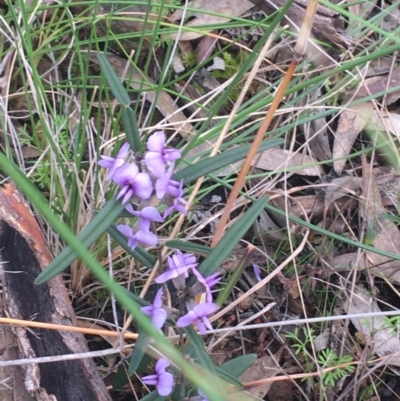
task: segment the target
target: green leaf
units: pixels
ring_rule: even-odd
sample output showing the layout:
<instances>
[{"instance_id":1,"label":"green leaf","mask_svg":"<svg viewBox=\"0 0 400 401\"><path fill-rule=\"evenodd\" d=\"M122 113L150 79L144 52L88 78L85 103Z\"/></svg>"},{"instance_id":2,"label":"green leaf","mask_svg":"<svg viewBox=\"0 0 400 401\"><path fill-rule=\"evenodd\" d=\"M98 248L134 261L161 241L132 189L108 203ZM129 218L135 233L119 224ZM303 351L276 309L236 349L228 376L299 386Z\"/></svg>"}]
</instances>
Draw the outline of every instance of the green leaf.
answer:
<instances>
[{"instance_id":1,"label":"green leaf","mask_svg":"<svg viewBox=\"0 0 400 401\"><path fill-rule=\"evenodd\" d=\"M87 248L91 245L105 232L115 219L125 207L120 201L114 198L107 203L104 207L91 221L77 236L77 239ZM77 253L69 247L67 247L40 273L36 280L36 283L40 284L49 280L69 267L72 262L78 257Z\"/></svg>"},{"instance_id":2,"label":"green leaf","mask_svg":"<svg viewBox=\"0 0 400 401\"><path fill-rule=\"evenodd\" d=\"M127 140L131 147L134 152L140 152L141 148L140 138L139 134L138 125L134 111L129 107L125 107L122 112L122 119L124 128L126 135Z\"/></svg>"},{"instance_id":3,"label":"green leaf","mask_svg":"<svg viewBox=\"0 0 400 401\"><path fill-rule=\"evenodd\" d=\"M173 249L178 249L182 251L186 251L195 253L204 254L210 254L212 250L212 248L207 246L194 243L177 240L170 240L172 241L167 241L165 245L170 248Z\"/></svg>"},{"instance_id":4,"label":"green leaf","mask_svg":"<svg viewBox=\"0 0 400 401\"><path fill-rule=\"evenodd\" d=\"M131 102L128 94L126 90L122 84L120 79L117 75L109 62L106 57L103 53L98 53L97 56L101 69L109 85L112 92L121 105L129 106Z\"/></svg>"},{"instance_id":5,"label":"green leaf","mask_svg":"<svg viewBox=\"0 0 400 401\"><path fill-rule=\"evenodd\" d=\"M156 260L145 250L138 245L133 251L131 247L129 247L124 235L118 230L116 224L112 224L108 227L107 231L114 240L129 254L146 267L153 268L156 262Z\"/></svg>"},{"instance_id":6,"label":"green leaf","mask_svg":"<svg viewBox=\"0 0 400 401\"><path fill-rule=\"evenodd\" d=\"M183 179L184 183L188 183L194 181L203 176L209 174L237 161L243 160L246 156L251 146L251 144L239 146L231 150L227 150L216 156L200 160L194 164L186 167L173 175L173 180L179 181ZM282 139L278 138L265 141L263 141L258 150L258 152L277 146L283 143Z\"/></svg>"},{"instance_id":7,"label":"green leaf","mask_svg":"<svg viewBox=\"0 0 400 401\"><path fill-rule=\"evenodd\" d=\"M238 242L240 241L249 229L266 205L268 201L268 197L262 197L254 203L240 218L222 238L218 244L201 264L198 269L205 278L213 273L221 266L223 262L229 255Z\"/></svg>"},{"instance_id":8,"label":"green leaf","mask_svg":"<svg viewBox=\"0 0 400 401\"><path fill-rule=\"evenodd\" d=\"M257 358L257 354L246 354L248 355L243 355L224 363L220 366L220 369L225 371L235 377L238 377L254 363Z\"/></svg>"},{"instance_id":9,"label":"green leaf","mask_svg":"<svg viewBox=\"0 0 400 401\"><path fill-rule=\"evenodd\" d=\"M146 354L147 347L151 339L151 338L147 333L140 329L139 332L139 336L137 340L136 341L134 350L132 353L130 360L129 369L128 371L130 375L131 375L136 372L143 358Z\"/></svg>"},{"instance_id":10,"label":"green leaf","mask_svg":"<svg viewBox=\"0 0 400 401\"><path fill-rule=\"evenodd\" d=\"M192 325L190 325L186 327L185 326L184 330L188 339L193 347L196 354L197 359L200 364L204 369L204 373L212 382L212 388L220 394L224 394L218 380L212 380L218 377L217 376L216 368L206 350L202 338L197 333L194 329Z\"/></svg>"},{"instance_id":11,"label":"green leaf","mask_svg":"<svg viewBox=\"0 0 400 401\"><path fill-rule=\"evenodd\" d=\"M145 396L146 397L141 398L140 401L163 401L167 399L169 397L165 396L160 396L155 389L154 391L153 391Z\"/></svg>"},{"instance_id":12,"label":"green leaf","mask_svg":"<svg viewBox=\"0 0 400 401\"><path fill-rule=\"evenodd\" d=\"M221 290L218 295L217 299L215 302L217 305L222 306L229 296L234 287L237 283L242 274L250 259L250 253L246 251L246 254L240 259L239 263L235 268L232 275L231 274L227 283Z\"/></svg>"}]
</instances>

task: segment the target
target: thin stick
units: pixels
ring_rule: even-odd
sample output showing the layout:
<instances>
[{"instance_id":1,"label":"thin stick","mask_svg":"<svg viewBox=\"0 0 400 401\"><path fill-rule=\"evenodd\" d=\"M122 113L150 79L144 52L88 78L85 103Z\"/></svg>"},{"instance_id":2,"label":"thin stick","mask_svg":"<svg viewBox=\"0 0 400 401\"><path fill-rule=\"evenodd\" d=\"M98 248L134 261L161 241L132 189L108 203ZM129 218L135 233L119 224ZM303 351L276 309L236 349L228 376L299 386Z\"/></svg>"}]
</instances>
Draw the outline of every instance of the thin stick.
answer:
<instances>
[{"instance_id":1,"label":"thin stick","mask_svg":"<svg viewBox=\"0 0 400 401\"><path fill-rule=\"evenodd\" d=\"M113 331L95 329L79 327L46 323L35 321L29 321L17 319L8 318L4 317L0 317L0 324L19 326L31 327L44 329L65 331L86 334L102 336L115 337L120 336L120 333ZM123 338L126 339L132 339L136 340L138 338L138 334L134 333L124 333Z\"/></svg>"},{"instance_id":2,"label":"thin stick","mask_svg":"<svg viewBox=\"0 0 400 401\"><path fill-rule=\"evenodd\" d=\"M244 185L245 179L251 166L252 161L256 155L264 136L268 129L276 111L280 104L286 90L291 80L297 64L304 55L312 24L316 10L317 4L317 0L310 0L308 4L306 13L294 51L293 59L266 115L258 131L240 172L228 199L225 208L214 235L212 243L212 247L216 246L220 240L225 229L229 216L240 191Z\"/></svg>"}]
</instances>

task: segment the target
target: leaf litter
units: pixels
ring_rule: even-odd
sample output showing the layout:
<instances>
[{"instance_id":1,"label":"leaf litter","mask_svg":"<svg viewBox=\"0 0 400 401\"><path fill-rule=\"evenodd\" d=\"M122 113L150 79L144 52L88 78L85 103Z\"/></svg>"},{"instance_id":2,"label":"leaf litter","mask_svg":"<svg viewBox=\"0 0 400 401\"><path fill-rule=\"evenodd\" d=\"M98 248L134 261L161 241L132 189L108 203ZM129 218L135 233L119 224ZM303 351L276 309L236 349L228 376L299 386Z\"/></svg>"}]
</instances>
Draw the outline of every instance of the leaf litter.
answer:
<instances>
[{"instance_id":1,"label":"leaf litter","mask_svg":"<svg viewBox=\"0 0 400 401\"><path fill-rule=\"evenodd\" d=\"M354 282L353 293L344 305L347 314L379 311L377 299L400 307L397 297L387 295L389 287L397 290L400 279L399 261L368 251L360 250L342 240L337 241L317 228L324 229L348 239L361 242L398 256L400 248L399 230L396 222L386 216L398 217L397 197L400 187L396 174L389 173L387 180L376 170L388 164L383 154L370 150L367 163L354 154L374 145L373 138L366 136L367 131L390 132L397 147L400 129L398 102L400 94L400 69L389 56L366 65L366 76L354 87L344 86L339 92L337 105L342 109L332 117L314 118L310 123L300 124L300 129L286 129L284 146L262 152L253 162L254 176L248 182L248 189L258 194L267 192L271 197L270 205L275 206L284 216L275 210L268 210L244 240L255 246L264 277L291 257L294 249L304 237L305 229L296 221L289 220L293 216L315 226L300 256L280 275L269 281L265 288L265 298L258 294L245 300L246 308L238 309L218 320L218 326L233 326L261 311L267 302L275 302L278 307L259 316L255 322L277 322L296 317L324 316L326 303L343 291L350 292L350 281ZM216 27L248 12L256 2L225 0L221 1L194 0L189 4L191 11L185 15L182 31L168 37L179 40L177 55L172 60L176 84L157 90L157 65L164 56L157 48L152 55L152 70L142 71L143 64L126 71L127 62L125 54L107 56L119 76L130 76L129 86L143 97L143 104L154 104L161 115L145 128L151 130L160 125L174 131L187 141L196 132L197 122L187 116L194 114L204 122L207 118L207 106L203 106L203 96L221 88L227 78L216 77L211 70L227 71L223 57L209 55L224 47L226 32ZM290 341L277 330L260 329L236 336L232 334L225 344L225 355L233 356L257 350L259 358L241 379L248 382L283 374L305 374L318 368L313 358L306 360L313 351L310 340L305 355L298 356L293 353L295 340ZM392 355L388 363L399 367L397 333L387 325L386 319L352 319L352 324L366 339L365 345L373 347L379 357ZM279 71L286 68L286 37L281 37L282 49L275 49L265 56L265 63L256 78L263 86L250 94L247 101L261 92L272 94L271 84L280 81ZM329 84L315 91L316 95L307 100L314 108L311 113L329 110L332 104L325 95L329 90ZM210 58L203 71L210 73L205 78L196 82L200 71L188 78L185 74L189 69L185 57L194 51L197 64ZM308 385L296 380L303 393L295 398L314 399L320 396L318 381ZM318 328L318 350L333 347L332 328ZM238 294L246 294L255 284L248 281L249 272L240 278L228 302L233 302ZM216 143L213 137L187 154L190 160L206 155ZM220 120L225 119L236 96L232 96L206 128L206 136ZM276 128L284 127L287 121L303 117L290 112L282 118L276 117ZM196 238L200 243L206 243L214 228L210 223ZM254 395L268 400L271 384L254 389ZM242 38L237 40L238 46L224 51L234 58L238 50L249 45ZM184 16L181 9L165 18L178 26ZM393 13L394 18L383 20L380 26L387 30L393 29L397 15ZM240 162L219 172L220 178L238 171ZM245 244L239 244L233 255L238 259L244 254ZM230 260L224 266L229 273L235 269L235 263ZM212 213L197 213L200 219L213 219ZM354 15L361 15L363 8L353 4ZM307 111L307 104L301 99L295 104ZM172 94L171 87L184 96L178 99ZM369 294L378 288L382 291L375 298ZM336 53L333 60L338 63L343 54ZM231 133L232 137L243 133L244 128ZM332 13L325 18L337 18L338 14ZM348 106L353 101L363 101L355 106ZM135 272L134 279L140 282L141 276ZM143 29L142 22L132 31ZM351 386L350 376L343 382ZM361 100L374 95L376 100ZM256 119L249 116L250 127ZM325 299L320 297L321 292L328 294ZM353 350L353 356L357 359L358 351ZM360 23L350 19L354 27ZM213 24L209 30L201 26ZM368 287L368 291L363 289L361 282ZM345 337L353 338L351 331ZM96 64L97 57L90 58ZM361 385L369 385L367 379ZM216 16L208 12L225 15Z\"/></svg>"}]
</instances>

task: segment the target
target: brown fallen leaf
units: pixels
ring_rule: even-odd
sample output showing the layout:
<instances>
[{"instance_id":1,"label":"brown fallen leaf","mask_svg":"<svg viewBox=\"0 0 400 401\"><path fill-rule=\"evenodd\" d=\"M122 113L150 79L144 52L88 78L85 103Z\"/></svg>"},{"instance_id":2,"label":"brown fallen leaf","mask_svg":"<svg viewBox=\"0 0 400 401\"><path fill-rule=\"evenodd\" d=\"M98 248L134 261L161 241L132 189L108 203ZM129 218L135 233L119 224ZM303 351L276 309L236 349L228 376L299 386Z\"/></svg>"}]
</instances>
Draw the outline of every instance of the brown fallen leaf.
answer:
<instances>
[{"instance_id":1,"label":"brown fallen leaf","mask_svg":"<svg viewBox=\"0 0 400 401\"><path fill-rule=\"evenodd\" d=\"M344 176L333 179L326 188L325 195L325 206L329 205L333 202L343 197L344 196L354 192L361 188L361 179L357 177L353 176Z\"/></svg>"},{"instance_id":2,"label":"brown fallen leaf","mask_svg":"<svg viewBox=\"0 0 400 401\"><path fill-rule=\"evenodd\" d=\"M334 171L340 176L346 163L346 159L344 157L348 155L350 152L354 142L359 134L365 127L373 113L374 108L372 102L367 102L354 106L349 109L345 109L340 115L337 129L334 136L333 152L333 159L340 158L340 160L334 160Z\"/></svg>"},{"instance_id":3,"label":"brown fallen leaf","mask_svg":"<svg viewBox=\"0 0 400 401\"><path fill-rule=\"evenodd\" d=\"M400 340L396 332L390 324L385 316L376 316L369 318L355 318L351 319L352 323L363 336L367 344L373 347L376 353L380 357L388 356L387 364L396 366L400 366ZM380 309L376 301L362 287L357 286L349 298L345 301L343 306L349 315L354 314L380 312Z\"/></svg>"},{"instance_id":4,"label":"brown fallen leaf","mask_svg":"<svg viewBox=\"0 0 400 401\"><path fill-rule=\"evenodd\" d=\"M367 235L372 244L375 248L397 254L399 254L400 246L400 232L396 224L385 217L387 212L383 204L382 198L374 177L364 157L363 162L363 198L366 200L360 204L359 213L366 223ZM367 252L368 262L371 267L368 271L372 274L377 275L382 275L392 281L400 282L400 261L396 260L371 252Z\"/></svg>"},{"instance_id":5,"label":"brown fallen leaf","mask_svg":"<svg viewBox=\"0 0 400 401\"><path fill-rule=\"evenodd\" d=\"M345 101L361 99L368 96L372 93L372 95L390 90L391 92L386 95L386 105L389 105L395 102L400 96L400 90L391 91L391 87L392 88L400 86L400 67L397 67L387 74L379 77L373 77L363 80L361 88L357 87L357 88L351 91L345 92L344 97Z\"/></svg>"},{"instance_id":6,"label":"brown fallen leaf","mask_svg":"<svg viewBox=\"0 0 400 401\"><path fill-rule=\"evenodd\" d=\"M195 9L195 11L186 12L186 18L190 17L189 22L184 26L189 27L194 27L208 25L215 25L225 23L231 20L231 17L239 16L245 13L255 6L249 0L192 0L189 5L190 9ZM179 40L193 40L204 36L204 32L208 32L213 29L206 31L203 27L199 33L199 29L195 32L186 31L181 34L177 34L170 35L171 39L176 40L179 36ZM177 22L183 18L183 10L177 10L169 17L173 22ZM224 16L218 15L213 15L208 13L222 14Z\"/></svg>"},{"instance_id":7,"label":"brown fallen leaf","mask_svg":"<svg viewBox=\"0 0 400 401\"><path fill-rule=\"evenodd\" d=\"M246 385L246 383L253 382L264 379L273 377L277 375L277 373L281 371L279 364L280 355L281 355L283 348L281 348L275 355L271 356L267 355L257 359L243 374L239 376L239 380L243 382L246 388L246 392L251 394L259 399L263 399L267 394L269 390L272 385L272 382L270 382L260 385L252 387Z\"/></svg>"},{"instance_id":8,"label":"brown fallen leaf","mask_svg":"<svg viewBox=\"0 0 400 401\"><path fill-rule=\"evenodd\" d=\"M300 153L278 148L272 148L262 152L256 157L252 163L252 166L265 170L276 170L278 169L292 171L299 175L312 176L323 176L323 168L319 165L315 165L315 161L310 156Z\"/></svg>"}]
</instances>

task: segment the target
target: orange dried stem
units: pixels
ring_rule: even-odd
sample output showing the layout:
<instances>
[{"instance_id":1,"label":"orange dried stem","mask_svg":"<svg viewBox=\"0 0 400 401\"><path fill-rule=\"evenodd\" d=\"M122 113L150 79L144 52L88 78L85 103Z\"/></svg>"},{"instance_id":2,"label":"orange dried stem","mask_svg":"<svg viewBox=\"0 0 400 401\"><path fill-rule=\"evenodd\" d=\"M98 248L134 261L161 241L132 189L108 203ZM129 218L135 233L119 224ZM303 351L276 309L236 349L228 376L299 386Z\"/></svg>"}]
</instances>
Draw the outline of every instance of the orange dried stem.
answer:
<instances>
[{"instance_id":1,"label":"orange dried stem","mask_svg":"<svg viewBox=\"0 0 400 401\"><path fill-rule=\"evenodd\" d=\"M30 327L37 328L54 330L63 331L74 332L93 335L113 337L117 337L121 334L114 331L103 330L86 328L71 326L63 325L59 325L34 321L28 321L24 320L0 317L0 324L5 324L9 325ZM124 333L123 339L137 339L139 334L131 333Z\"/></svg>"},{"instance_id":2,"label":"orange dried stem","mask_svg":"<svg viewBox=\"0 0 400 401\"><path fill-rule=\"evenodd\" d=\"M238 195L244 184L246 177L251 166L252 161L256 155L264 136L268 129L273 118L274 114L278 107L290 82L298 62L303 58L310 33L312 24L318 3L318 0L310 0L308 3L306 13L293 54L293 58L291 63L271 105L258 131L240 172L228 199L227 203L216 230L211 246L214 247L218 244L224 232L228 219Z\"/></svg>"},{"instance_id":3,"label":"orange dried stem","mask_svg":"<svg viewBox=\"0 0 400 401\"><path fill-rule=\"evenodd\" d=\"M295 70L297 63L294 59L292 61L268 111L258 131L240 172L228 199L214 236L211 247L215 247L220 240L223 233L232 209L240 191L244 185L245 179L251 166L252 161L256 155L264 136L268 129L273 118L274 114L278 107Z\"/></svg>"}]
</instances>

